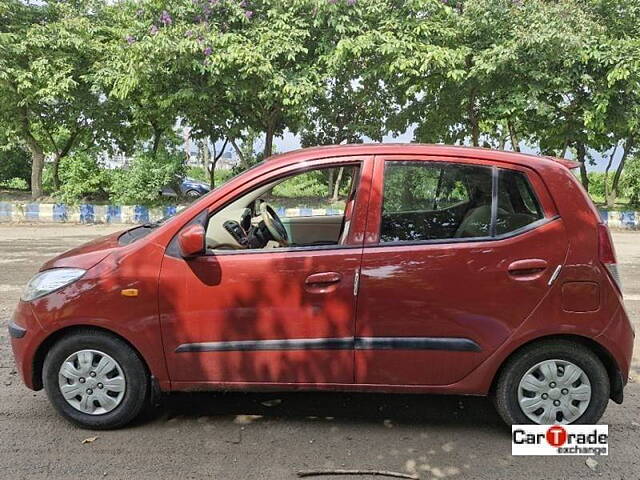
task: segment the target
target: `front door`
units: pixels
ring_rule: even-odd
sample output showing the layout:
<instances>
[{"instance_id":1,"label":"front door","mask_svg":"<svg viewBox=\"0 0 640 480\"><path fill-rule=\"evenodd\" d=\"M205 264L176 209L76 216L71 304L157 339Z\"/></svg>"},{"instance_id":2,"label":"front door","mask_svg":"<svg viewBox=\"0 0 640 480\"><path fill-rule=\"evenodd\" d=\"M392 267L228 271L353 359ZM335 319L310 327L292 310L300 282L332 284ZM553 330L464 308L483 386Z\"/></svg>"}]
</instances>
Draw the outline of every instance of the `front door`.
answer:
<instances>
[{"instance_id":1,"label":"front door","mask_svg":"<svg viewBox=\"0 0 640 480\"><path fill-rule=\"evenodd\" d=\"M290 177L261 184L241 193L225 207L212 214L207 232L210 248L206 255L188 260L167 254L164 259L160 278L161 318L163 338L171 381L177 389L205 383L228 384L262 383L295 384L354 383L353 346L355 318L354 280L360 267L369 176L357 174L368 164L365 160L350 160L336 165L322 165L322 169L306 171L303 178ZM257 202L265 201L286 220L287 215L311 214L344 216L351 191L356 191L352 216L348 233L344 234L329 221L318 220L309 215L309 228L305 229L304 241L289 237L289 246L276 245L272 240L262 247L240 248L221 226L229 219L248 226L250 220L235 217L246 214ZM323 205L331 201L326 182L329 176L325 170L330 167L343 168L343 185L330 185L339 197L328 208ZM294 186L301 189L304 205L296 205ZM255 229L260 225L260 218L251 221ZM349 182L361 182L351 189ZM317 229L318 239L312 238ZM305 222L300 217L295 223Z\"/></svg>"},{"instance_id":2,"label":"front door","mask_svg":"<svg viewBox=\"0 0 640 480\"><path fill-rule=\"evenodd\" d=\"M372 191L383 195L372 195L361 274L356 335L356 383L396 385L445 385L457 382L479 365L524 321L549 290L548 283L557 267L563 263L567 250L563 222L552 211L543 209L531 184L544 188L534 172L496 167L480 162L388 157L377 158Z\"/></svg>"}]
</instances>

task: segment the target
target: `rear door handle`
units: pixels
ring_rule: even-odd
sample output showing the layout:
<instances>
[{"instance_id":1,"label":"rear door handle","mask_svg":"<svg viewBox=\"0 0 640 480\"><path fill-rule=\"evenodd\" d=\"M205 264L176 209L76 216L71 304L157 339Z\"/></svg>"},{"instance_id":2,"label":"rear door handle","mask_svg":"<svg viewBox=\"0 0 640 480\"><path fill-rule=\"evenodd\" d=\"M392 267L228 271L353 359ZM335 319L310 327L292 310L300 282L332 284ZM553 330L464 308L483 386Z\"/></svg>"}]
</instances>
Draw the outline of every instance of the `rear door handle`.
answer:
<instances>
[{"instance_id":1,"label":"rear door handle","mask_svg":"<svg viewBox=\"0 0 640 480\"><path fill-rule=\"evenodd\" d=\"M335 272L323 272L309 275L305 280L305 285L316 285L321 284L325 285L339 282L342 278L342 274Z\"/></svg>"},{"instance_id":2,"label":"rear door handle","mask_svg":"<svg viewBox=\"0 0 640 480\"><path fill-rule=\"evenodd\" d=\"M543 271L547 268L548 264L545 260L539 259L524 259L512 262L507 269L510 275L519 279L533 279L538 278Z\"/></svg>"}]
</instances>

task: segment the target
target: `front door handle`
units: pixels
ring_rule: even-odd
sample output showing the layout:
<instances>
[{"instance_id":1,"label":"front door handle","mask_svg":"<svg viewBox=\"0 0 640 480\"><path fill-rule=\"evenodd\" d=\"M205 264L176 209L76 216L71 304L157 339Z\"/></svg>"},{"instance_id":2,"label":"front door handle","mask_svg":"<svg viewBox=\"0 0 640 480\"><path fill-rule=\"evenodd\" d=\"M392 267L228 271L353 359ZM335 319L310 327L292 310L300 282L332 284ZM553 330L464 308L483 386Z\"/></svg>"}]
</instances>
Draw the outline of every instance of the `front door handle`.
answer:
<instances>
[{"instance_id":1,"label":"front door handle","mask_svg":"<svg viewBox=\"0 0 640 480\"><path fill-rule=\"evenodd\" d=\"M542 259L525 259L519 260L510 263L507 269L510 275L518 279L527 280L531 280L537 278L546 270L548 263Z\"/></svg>"},{"instance_id":2,"label":"front door handle","mask_svg":"<svg viewBox=\"0 0 640 480\"><path fill-rule=\"evenodd\" d=\"M305 285L315 285L322 284L324 285L338 283L342 278L342 274L335 272L323 272L309 275L305 280Z\"/></svg>"}]
</instances>

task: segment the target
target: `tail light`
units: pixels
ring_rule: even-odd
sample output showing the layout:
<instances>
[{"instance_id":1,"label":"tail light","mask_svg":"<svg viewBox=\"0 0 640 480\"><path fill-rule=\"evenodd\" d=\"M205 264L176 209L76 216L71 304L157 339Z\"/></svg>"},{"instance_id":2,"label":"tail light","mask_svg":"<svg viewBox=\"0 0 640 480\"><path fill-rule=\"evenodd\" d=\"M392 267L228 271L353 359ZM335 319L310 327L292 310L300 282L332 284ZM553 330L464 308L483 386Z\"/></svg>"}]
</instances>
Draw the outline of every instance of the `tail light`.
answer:
<instances>
[{"instance_id":1,"label":"tail light","mask_svg":"<svg viewBox=\"0 0 640 480\"><path fill-rule=\"evenodd\" d=\"M621 280L620 278L617 266L615 251L609 229L604 223L600 223L598 226L599 259L606 268L610 276L621 293L622 290Z\"/></svg>"}]
</instances>

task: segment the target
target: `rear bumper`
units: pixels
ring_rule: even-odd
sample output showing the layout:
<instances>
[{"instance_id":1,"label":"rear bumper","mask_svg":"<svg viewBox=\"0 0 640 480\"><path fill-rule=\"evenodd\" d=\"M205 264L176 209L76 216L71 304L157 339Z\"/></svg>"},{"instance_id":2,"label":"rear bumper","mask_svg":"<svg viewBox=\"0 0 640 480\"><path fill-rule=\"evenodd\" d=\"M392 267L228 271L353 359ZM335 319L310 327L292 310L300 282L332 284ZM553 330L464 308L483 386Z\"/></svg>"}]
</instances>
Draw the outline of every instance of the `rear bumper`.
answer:
<instances>
[{"instance_id":1,"label":"rear bumper","mask_svg":"<svg viewBox=\"0 0 640 480\"><path fill-rule=\"evenodd\" d=\"M622 403L623 397L623 390L627 383L632 359L635 333L623 305L621 305L609 324L602 333L594 339L607 350L611 355L617 366L617 372L609 372L611 379L611 398L617 403Z\"/></svg>"},{"instance_id":2,"label":"rear bumper","mask_svg":"<svg viewBox=\"0 0 640 480\"><path fill-rule=\"evenodd\" d=\"M30 304L20 301L9 323L8 327L16 368L26 386L31 389L40 389L40 385L36 385L33 374L35 355L40 344L45 334L33 312Z\"/></svg>"}]
</instances>

